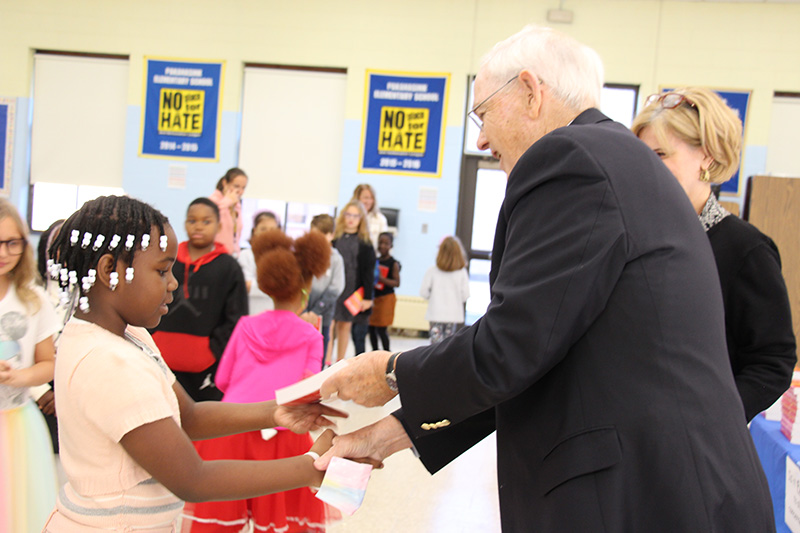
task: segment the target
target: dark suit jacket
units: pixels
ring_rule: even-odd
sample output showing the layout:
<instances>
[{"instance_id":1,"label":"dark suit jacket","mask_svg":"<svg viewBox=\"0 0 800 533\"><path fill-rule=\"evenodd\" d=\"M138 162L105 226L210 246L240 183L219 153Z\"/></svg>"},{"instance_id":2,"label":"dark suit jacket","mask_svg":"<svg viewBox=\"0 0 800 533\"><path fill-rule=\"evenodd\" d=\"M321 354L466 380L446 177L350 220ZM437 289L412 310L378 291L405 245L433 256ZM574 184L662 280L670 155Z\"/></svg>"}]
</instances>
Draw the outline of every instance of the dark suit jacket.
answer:
<instances>
[{"instance_id":1,"label":"dark suit jacket","mask_svg":"<svg viewBox=\"0 0 800 533\"><path fill-rule=\"evenodd\" d=\"M726 354L722 299L710 245L681 187L655 155L625 128L591 108L576 118L570 126L555 130L531 146L511 172L499 218L492 256L491 303L482 319L442 343L405 352L397 361L397 375L403 410L399 415L429 471L435 472L496 428L501 516L504 531L567 532L765 532L774 530L770 494L748 431Z\"/></svg>"}]
</instances>

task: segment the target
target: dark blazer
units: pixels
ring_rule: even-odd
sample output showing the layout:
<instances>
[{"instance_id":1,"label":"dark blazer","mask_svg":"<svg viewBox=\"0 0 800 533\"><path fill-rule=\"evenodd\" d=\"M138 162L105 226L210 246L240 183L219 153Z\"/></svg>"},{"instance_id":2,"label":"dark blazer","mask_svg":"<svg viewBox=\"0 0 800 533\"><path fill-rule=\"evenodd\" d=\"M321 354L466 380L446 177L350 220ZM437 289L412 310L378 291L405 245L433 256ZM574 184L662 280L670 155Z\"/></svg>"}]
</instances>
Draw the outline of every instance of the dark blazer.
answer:
<instances>
[{"instance_id":1,"label":"dark blazer","mask_svg":"<svg viewBox=\"0 0 800 533\"><path fill-rule=\"evenodd\" d=\"M402 409L398 414L429 472L436 471L495 429L497 433L498 481L503 531L514 532L774 532L771 501L766 481L748 432L726 354L722 302L714 259L707 239L683 190L657 157L624 127L591 108L577 117L570 126L552 131L529 148L511 172L498 220L490 273L491 302L483 318L442 343L405 352L396 362Z\"/></svg>"},{"instance_id":2,"label":"dark blazer","mask_svg":"<svg viewBox=\"0 0 800 533\"><path fill-rule=\"evenodd\" d=\"M790 385L796 360L796 345L787 290L781 271L780 255L774 241L748 223L732 215L726 217L708 230L707 234L713 250L719 274L725 310L726 335L729 357L735 380L748 421L775 402Z\"/></svg>"}]
</instances>

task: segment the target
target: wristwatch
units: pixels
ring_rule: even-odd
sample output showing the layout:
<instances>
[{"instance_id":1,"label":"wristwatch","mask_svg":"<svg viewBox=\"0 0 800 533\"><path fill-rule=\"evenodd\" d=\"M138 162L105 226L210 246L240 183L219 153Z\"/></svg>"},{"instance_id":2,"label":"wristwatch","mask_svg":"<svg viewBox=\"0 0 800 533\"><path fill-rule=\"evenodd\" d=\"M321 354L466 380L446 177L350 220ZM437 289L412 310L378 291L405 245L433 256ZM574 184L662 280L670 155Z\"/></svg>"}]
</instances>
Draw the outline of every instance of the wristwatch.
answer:
<instances>
[{"instance_id":1,"label":"wristwatch","mask_svg":"<svg viewBox=\"0 0 800 533\"><path fill-rule=\"evenodd\" d=\"M398 392L397 379L395 372L396 366L396 358L403 352L395 352L389 357L387 364L386 372L385 376L386 382L390 389L394 392Z\"/></svg>"}]
</instances>

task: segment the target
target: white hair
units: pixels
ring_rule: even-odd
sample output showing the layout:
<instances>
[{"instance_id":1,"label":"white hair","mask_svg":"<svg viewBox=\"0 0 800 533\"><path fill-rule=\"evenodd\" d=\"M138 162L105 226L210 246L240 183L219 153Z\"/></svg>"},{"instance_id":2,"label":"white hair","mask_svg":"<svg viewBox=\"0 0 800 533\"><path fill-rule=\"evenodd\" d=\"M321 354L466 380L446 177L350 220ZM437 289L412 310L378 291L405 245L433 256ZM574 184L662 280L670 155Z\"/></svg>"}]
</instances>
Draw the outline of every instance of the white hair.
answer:
<instances>
[{"instance_id":1,"label":"white hair","mask_svg":"<svg viewBox=\"0 0 800 533\"><path fill-rule=\"evenodd\" d=\"M491 78L503 83L526 68L530 71L549 87L553 95L569 107L579 111L592 107L599 107L604 78L604 71L602 61L596 52L567 35L547 27L528 25L519 32L496 44L482 59L481 66Z\"/></svg>"}]
</instances>

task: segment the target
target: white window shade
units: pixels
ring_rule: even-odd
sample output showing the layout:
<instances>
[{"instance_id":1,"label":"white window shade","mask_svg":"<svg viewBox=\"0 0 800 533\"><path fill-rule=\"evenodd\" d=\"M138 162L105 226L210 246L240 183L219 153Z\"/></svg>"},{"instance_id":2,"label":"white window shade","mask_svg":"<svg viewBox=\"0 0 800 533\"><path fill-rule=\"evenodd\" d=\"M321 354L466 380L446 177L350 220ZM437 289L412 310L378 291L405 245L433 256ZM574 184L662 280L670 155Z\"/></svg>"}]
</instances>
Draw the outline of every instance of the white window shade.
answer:
<instances>
[{"instance_id":1,"label":"white window shade","mask_svg":"<svg viewBox=\"0 0 800 533\"><path fill-rule=\"evenodd\" d=\"M122 183L126 124L129 61L120 59L36 53L34 68L33 119L31 149L31 183L42 182L109 187L121 187Z\"/></svg>"},{"instance_id":2,"label":"white window shade","mask_svg":"<svg viewBox=\"0 0 800 533\"><path fill-rule=\"evenodd\" d=\"M338 200L345 114L346 78L345 73L256 67L245 67L239 165L248 175L249 181L245 196L252 198L265 198L286 201L335 205Z\"/></svg>"}]
</instances>

